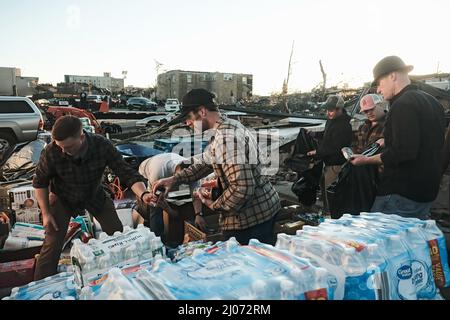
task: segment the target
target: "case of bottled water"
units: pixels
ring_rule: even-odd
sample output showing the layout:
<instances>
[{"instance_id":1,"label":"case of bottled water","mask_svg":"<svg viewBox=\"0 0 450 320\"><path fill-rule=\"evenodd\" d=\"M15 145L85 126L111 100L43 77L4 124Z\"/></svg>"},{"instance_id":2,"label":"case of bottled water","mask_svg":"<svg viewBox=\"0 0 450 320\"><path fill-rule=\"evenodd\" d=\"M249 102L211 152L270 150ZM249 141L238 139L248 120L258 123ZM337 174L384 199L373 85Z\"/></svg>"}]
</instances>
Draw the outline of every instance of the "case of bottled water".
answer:
<instances>
[{"instance_id":1,"label":"case of bottled water","mask_svg":"<svg viewBox=\"0 0 450 320\"><path fill-rule=\"evenodd\" d=\"M240 246L234 238L225 242L219 243L205 250L198 250L190 257L185 258L174 264L162 260L155 262L152 272L165 286L176 299L227 299L233 300L242 299L329 299L329 293L327 280L328 272L323 268L315 267L306 259L298 258L286 251L280 250L268 245L262 244L255 240L251 240L248 246Z\"/></svg>"},{"instance_id":2,"label":"case of bottled water","mask_svg":"<svg viewBox=\"0 0 450 320\"><path fill-rule=\"evenodd\" d=\"M75 287L74 276L72 273L62 273L37 281L32 282L22 287L13 288L10 296L3 299L4 300L74 300L78 299L77 292Z\"/></svg>"},{"instance_id":3,"label":"case of bottled water","mask_svg":"<svg viewBox=\"0 0 450 320\"><path fill-rule=\"evenodd\" d=\"M80 288L87 284L91 278L104 274L114 267L121 267L126 265L135 264L143 260L147 260L157 256L165 257L165 248L160 238L155 236L148 228L141 225L136 229L132 229L128 227L124 227L123 233L117 232L112 236L108 236L106 233L102 233L99 239L92 239L86 244L82 243L79 239L75 240L71 252L71 257L75 272L75 278L76 282Z\"/></svg>"},{"instance_id":4,"label":"case of bottled water","mask_svg":"<svg viewBox=\"0 0 450 320\"><path fill-rule=\"evenodd\" d=\"M288 250L297 256L307 258L315 265L323 267L329 271L331 276L328 280L333 291L335 299L376 299L407 300L424 299L437 300L442 299L436 286L445 286L448 278L448 268L445 243L442 233L436 226L434 221L425 221L378 213L361 213L361 216L344 215L338 220L327 219L317 227L306 226L294 236L279 234L276 247Z\"/></svg>"}]
</instances>

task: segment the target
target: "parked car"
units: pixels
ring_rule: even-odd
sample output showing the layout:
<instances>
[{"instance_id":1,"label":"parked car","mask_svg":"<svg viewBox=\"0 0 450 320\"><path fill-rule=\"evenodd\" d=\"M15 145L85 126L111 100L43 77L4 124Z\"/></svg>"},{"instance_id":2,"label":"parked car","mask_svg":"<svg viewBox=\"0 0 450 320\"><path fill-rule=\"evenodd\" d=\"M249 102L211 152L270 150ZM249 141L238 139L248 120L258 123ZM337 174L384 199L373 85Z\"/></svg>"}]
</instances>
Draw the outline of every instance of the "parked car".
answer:
<instances>
[{"instance_id":1,"label":"parked car","mask_svg":"<svg viewBox=\"0 0 450 320\"><path fill-rule=\"evenodd\" d=\"M157 109L157 104L149 99L148 98L140 97L134 97L127 100L127 106L129 110L133 110L135 109L143 111L150 111L148 110L156 111Z\"/></svg>"},{"instance_id":2,"label":"parked car","mask_svg":"<svg viewBox=\"0 0 450 320\"><path fill-rule=\"evenodd\" d=\"M178 99L167 99L165 105L165 110L169 112L175 111L175 112L180 110L180 104Z\"/></svg>"},{"instance_id":3,"label":"parked car","mask_svg":"<svg viewBox=\"0 0 450 320\"><path fill-rule=\"evenodd\" d=\"M38 108L29 98L21 97L0 96L0 153L7 151L15 145L21 143L36 140L38 133L38 131L43 129L44 123L42 115Z\"/></svg>"},{"instance_id":4,"label":"parked car","mask_svg":"<svg viewBox=\"0 0 450 320\"><path fill-rule=\"evenodd\" d=\"M121 94L119 97L119 105L124 106L126 106L127 102L129 99L134 97L133 95L125 94Z\"/></svg>"},{"instance_id":5,"label":"parked car","mask_svg":"<svg viewBox=\"0 0 450 320\"><path fill-rule=\"evenodd\" d=\"M170 121L176 116L175 112L164 115L158 115L147 117L136 122L136 127L148 127L157 126L161 125Z\"/></svg>"},{"instance_id":6,"label":"parked car","mask_svg":"<svg viewBox=\"0 0 450 320\"><path fill-rule=\"evenodd\" d=\"M99 95L88 95L86 99L89 102L101 103L103 99L103 96Z\"/></svg>"}]
</instances>

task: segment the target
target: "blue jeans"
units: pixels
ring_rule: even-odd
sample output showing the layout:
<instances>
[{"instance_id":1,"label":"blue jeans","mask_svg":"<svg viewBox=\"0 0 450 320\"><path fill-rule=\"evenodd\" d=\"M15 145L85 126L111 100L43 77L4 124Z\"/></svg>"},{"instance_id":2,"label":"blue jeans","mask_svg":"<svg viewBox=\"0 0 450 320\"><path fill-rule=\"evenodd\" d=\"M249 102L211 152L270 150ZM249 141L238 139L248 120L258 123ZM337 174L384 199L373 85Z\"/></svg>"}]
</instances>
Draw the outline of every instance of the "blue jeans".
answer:
<instances>
[{"instance_id":1,"label":"blue jeans","mask_svg":"<svg viewBox=\"0 0 450 320\"><path fill-rule=\"evenodd\" d=\"M134 208L144 219L144 226L148 227L151 231L155 233L156 236L162 237L163 242L164 240L164 230L163 213L163 209L158 207L153 207L138 200L136 205Z\"/></svg>"},{"instance_id":2,"label":"blue jeans","mask_svg":"<svg viewBox=\"0 0 450 320\"><path fill-rule=\"evenodd\" d=\"M223 235L226 240L234 236L238 242L242 245L247 245L251 239L256 239L263 243L270 244L274 245L274 233L273 235L275 221L278 213L269 220L258 225L242 230L227 230L223 231Z\"/></svg>"},{"instance_id":3,"label":"blue jeans","mask_svg":"<svg viewBox=\"0 0 450 320\"><path fill-rule=\"evenodd\" d=\"M381 212L387 214L396 214L403 217L410 218L417 218L423 220L429 219L429 212L431 208L433 202L429 202L423 203L414 201L396 194L392 194L385 196L377 196L371 209L371 212Z\"/></svg>"}]
</instances>

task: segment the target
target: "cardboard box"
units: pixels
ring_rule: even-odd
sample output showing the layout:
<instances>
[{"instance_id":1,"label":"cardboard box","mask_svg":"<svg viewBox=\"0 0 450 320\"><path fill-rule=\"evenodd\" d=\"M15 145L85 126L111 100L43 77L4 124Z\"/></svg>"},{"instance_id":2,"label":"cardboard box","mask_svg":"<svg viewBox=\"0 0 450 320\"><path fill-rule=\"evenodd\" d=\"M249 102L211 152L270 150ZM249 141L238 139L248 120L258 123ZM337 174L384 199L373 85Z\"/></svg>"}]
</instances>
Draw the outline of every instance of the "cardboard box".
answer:
<instances>
[{"instance_id":1,"label":"cardboard box","mask_svg":"<svg viewBox=\"0 0 450 320\"><path fill-rule=\"evenodd\" d=\"M26 186L22 186L13 188L8 191L12 211L13 210L28 208L38 208L37 200L35 196L35 192L34 188L30 185Z\"/></svg>"},{"instance_id":2,"label":"cardboard box","mask_svg":"<svg viewBox=\"0 0 450 320\"><path fill-rule=\"evenodd\" d=\"M185 221L184 227L185 235L185 242L197 241L202 240L206 242L210 241L214 243L215 242L224 240L224 237L222 233L219 229L219 223L218 225L219 215L217 214L209 216L205 216L205 220L209 228L207 232L202 231L195 226L193 221Z\"/></svg>"},{"instance_id":3,"label":"cardboard box","mask_svg":"<svg viewBox=\"0 0 450 320\"><path fill-rule=\"evenodd\" d=\"M17 222L21 222L33 224L38 224L42 225L40 216L41 216L40 210L37 208L25 208L23 209L19 209L15 210L16 223Z\"/></svg>"},{"instance_id":4,"label":"cardboard box","mask_svg":"<svg viewBox=\"0 0 450 320\"><path fill-rule=\"evenodd\" d=\"M17 187L22 186L30 185L30 181L23 179L19 179L11 182L0 182L0 210L4 210L12 208L11 207L10 198L9 194L9 190L10 190Z\"/></svg>"},{"instance_id":5,"label":"cardboard box","mask_svg":"<svg viewBox=\"0 0 450 320\"><path fill-rule=\"evenodd\" d=\"M301 230L306 223L303 221L299 221L285 220L283 221L278 221L275 223L274 230L274 234L283 233L290 235L295 235L297 230Z\"/></svg>"},{"instance_id":6,"label":"cardboard box","mask_svg":"<svg viewBox=\"0 0 450 320\"><path fill-rule=\"evenodd\" d=\"M276 221L291 220L294 218L295 214L297 214L300 210L300 206L298 205L290 205L288 206L283 206L276 217Z\"/></svg>"},{"instance_id":7,"label":"cardboard box","mask_svg":"<svg viewBox=\"0 0 450 320\"><path fill-rule=\"evenodd\" d=\"M27 284L33 281L34 275L35 263L35 259L34 258L30 259L3 263L0 263L0 288L6 288L22 286Z\"/></svg>"}]
</instances>

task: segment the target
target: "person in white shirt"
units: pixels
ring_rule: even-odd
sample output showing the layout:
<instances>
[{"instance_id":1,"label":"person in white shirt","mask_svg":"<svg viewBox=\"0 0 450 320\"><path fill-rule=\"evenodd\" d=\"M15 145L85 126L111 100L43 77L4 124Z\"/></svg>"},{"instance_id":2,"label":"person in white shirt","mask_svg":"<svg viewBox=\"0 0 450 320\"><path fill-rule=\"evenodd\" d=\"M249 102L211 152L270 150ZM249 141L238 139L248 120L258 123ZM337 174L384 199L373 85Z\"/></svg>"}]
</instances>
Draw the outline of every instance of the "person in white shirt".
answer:
<instances>
[{"instance_id":1,"label":"person in white shirt","mask_svg":"<svg viewBox=\"0 0 450 320\"><path fill-rule=\"evenodd\" d=\"M162 153L154 156L143 161L139 167L139 173L148 180L148 190L151 191L154 182L163 178L169 177L189 166L188 159L175 153ZM152 230L156 236L161 236L164 241L164 233L163 210L164 210L170 215L177 215L177 212L168 205L165 199L161 197L156 208L138 201L137 205L134 209L144 218L144 224ZM193 203L194 211L196 215L195 224L203 230L206 228L206 223L201 213L202 209L202 203L198 197L193 197ZM190 185L191 191L198 185L195 183Z\"/></svg>"}]
</instances>

